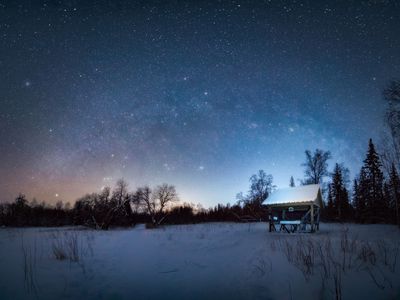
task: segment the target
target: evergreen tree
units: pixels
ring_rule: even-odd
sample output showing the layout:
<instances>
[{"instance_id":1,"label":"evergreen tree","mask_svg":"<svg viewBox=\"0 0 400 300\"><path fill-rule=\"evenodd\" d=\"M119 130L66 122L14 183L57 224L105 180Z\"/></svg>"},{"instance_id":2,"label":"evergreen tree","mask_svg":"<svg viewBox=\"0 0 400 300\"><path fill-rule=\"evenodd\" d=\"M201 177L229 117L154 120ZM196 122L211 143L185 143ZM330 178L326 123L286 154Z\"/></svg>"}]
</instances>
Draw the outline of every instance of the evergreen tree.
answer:
<instances>
[{"instance_id":1,"label":"evergreen tree","mask_svg":"<svg viewBox=\"0 0 400 300\"><path fill-rule=\"evenodd\" d=\"M359 187L357 179L355 178L353 182L353 190L352 201L352 205L354 209L354 215L355 221L360 222L359 217L360 202L359 191Z\"/></svg>"},{"instance_id":2,"label":"evergreen tree","mask_svg":"<svg viewBox=\"0 0 400 300\"><path fill-rule=\"evenodd\" d=\"M332 185L330 184L328 184L327 191L327 206L323 209L323 213L326 219L330 220L334 219L334 207L332 195Z\"/></svg>"},{"instance_id":3,"label":"evergreen tree","mask_svg":"<svg viewBox=\"0 0 400 300\"><path fill-rule=\"evenodd\" d=\"M362 168L363 178L360 177L359 186L360 192L365 199L365 211L364 216L366 219L366 221L375 223L378 222L386 221L387 206L384 200L383 193L383 173L381 169L382 167L378 154L375 149L372 139L369 139L369 146L367 155Z\"/></svg>"},{"instance_id":4,"label":"evergreen tree","mask_svg":"<svg viewBox=\"0 0 400 300\"><path fill-rule=\"evenodd\" d=\"M355 213L356 221L362 223L366 222L366 203L368 195L368 184L365 170L362 168L359 175L358 182L355 180L354 188L353 191L354 191L353 198L353 204L355 209Z\"/></svg>"},{"instance_id":5,"label":"evergreen tree","mask_svg":"<svg viewBox=\"0 0 400 300\"><path fill-rule=\"evenodd\" d=\"M385 202L387 209L386 214L387 222L394 223L395 223L395 212L394 208L392 211L391 207L390 207L393 201L393 196L390 185L390 181L388 180L384 182L383 187L383 198Z\"/></svg>"},{"instance_id":6,"label":"evergreen tree","mask_svg":"<svg viewBox=\"0 0 400 300\"><path fill-rule=\"evenodd\" d=\"M291 187L295 187L295 182L293 176L290 177L290 182L289 186Z\"/></svg>"},{"instance_id":7,"label":"evergreen tree","mask_svg":"<svg viewBox=\"0 0 400 300\"><path fill-rule=\"evenodd\" d=\"M332 217L340 221L346 221L350 216L350 206L348 197L348 193L343 175L347 170L337 163L336 164L334 170L332 174L332 181L330 191L330 196L332 200L333 209L332 213Z\"/></svg>"},{"instance_id":8,"label":"evergreen tree","mask_svg":"<svg viewBox=\"0 0 400 300\"><path fill-rule=\"evenodd\" d=\"M398 204L400 197L400 179L395 166L396 165L392 164L391 169L389 176L388 189L386 196L388 200L388 207L392 214L393 221L400 227L400 219L399 202Z\"/></svg>"}]
</instances>

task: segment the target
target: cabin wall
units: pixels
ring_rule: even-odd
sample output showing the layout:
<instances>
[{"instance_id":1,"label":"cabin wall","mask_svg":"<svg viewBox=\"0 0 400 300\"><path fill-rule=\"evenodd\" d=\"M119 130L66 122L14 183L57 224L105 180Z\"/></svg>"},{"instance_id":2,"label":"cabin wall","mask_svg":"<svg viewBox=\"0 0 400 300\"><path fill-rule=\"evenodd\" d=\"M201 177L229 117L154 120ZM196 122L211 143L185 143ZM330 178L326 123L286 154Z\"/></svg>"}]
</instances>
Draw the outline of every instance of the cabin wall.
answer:
<instances>
[{"instance_id":1,"label":"cabin wall","mask_svg":"<svg viewBox=\"0 0 400 300\"><path fill-rule=\"evenodd\" d=\"M299 220L306 214L310 207L308 206L290 206L293 207L293 211L289 211L289 207L273 207L272 210L272 217L278 218L274 221L289 220Z\"/></svg>"}]
</instances>

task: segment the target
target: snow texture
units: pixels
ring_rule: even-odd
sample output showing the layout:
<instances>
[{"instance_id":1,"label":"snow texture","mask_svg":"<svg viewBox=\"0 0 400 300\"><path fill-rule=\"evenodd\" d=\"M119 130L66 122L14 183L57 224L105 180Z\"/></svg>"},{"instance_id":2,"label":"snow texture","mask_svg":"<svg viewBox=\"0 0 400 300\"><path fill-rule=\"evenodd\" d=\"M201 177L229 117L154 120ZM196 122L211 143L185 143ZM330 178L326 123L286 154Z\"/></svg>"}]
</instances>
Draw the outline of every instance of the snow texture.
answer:
<instances>
[{"instance_id":1,"label":"snow texture","mask_svg":"<svg viewBox=\"0 0 400 300\"><path fill-rule=\"evenodd\" d=\"M400 299L399 265L393 269L393 250L400 241L399 230L394 226L387 225L321 224L321 230L314 234L300 234L268 233L266 223L237 224L233 223L211 223L207 224L172 226L149 230L140 225L132 229L101 231L94 231L81 228L32 228L20 229L0 228L0 299L298 299L335 299L335 273L340 273L342 299ZM318 259L318 246L325 245L321 248L325 258L338 256L338 264L328 265L328 277L322 281L324 272ZM306 252L310 250L313 267L309 270L300 263L302 249ZM344 271L334 267L342 265L341 247L349 245L346 254ZM60 248L67 254L64 260L55 259L54 250ZM344 244L343 234L349 239Z\"/></svg>"}]
</instances>

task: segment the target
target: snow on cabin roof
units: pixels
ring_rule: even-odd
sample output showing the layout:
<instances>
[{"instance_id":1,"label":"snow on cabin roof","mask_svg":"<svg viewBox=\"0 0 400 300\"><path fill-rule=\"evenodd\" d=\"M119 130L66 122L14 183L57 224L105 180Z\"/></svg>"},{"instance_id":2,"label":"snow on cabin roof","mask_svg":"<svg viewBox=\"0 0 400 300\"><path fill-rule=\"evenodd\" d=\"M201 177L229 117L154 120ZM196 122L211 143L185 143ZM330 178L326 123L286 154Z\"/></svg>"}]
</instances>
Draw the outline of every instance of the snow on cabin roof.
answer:
<instances>
[{"instance_id":1,"label":"snow on cabin roof","mask_svg":"<svg viewBox=\"0 0 400 300\"><path fill-rule=\"evenodd\" d=\"M264 202L265 205L294 204L301 204L299 203L307 204L311 204L313 201L315 205L319 206L322 202L320 190L320 186L318 183L309 185L294 187L279 189L273 192Z\"/></svg>"}]
</instances>

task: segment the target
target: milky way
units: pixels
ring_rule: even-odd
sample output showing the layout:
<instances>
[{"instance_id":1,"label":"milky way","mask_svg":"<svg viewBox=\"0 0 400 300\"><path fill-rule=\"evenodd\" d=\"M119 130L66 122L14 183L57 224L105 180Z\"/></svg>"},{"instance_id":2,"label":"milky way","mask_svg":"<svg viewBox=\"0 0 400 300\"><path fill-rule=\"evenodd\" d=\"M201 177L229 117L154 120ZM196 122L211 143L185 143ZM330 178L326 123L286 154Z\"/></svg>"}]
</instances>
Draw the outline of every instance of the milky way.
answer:
<instances>
[{"instance_id":1,"label":"milky way","mask_svg":"<svg viewBox=\"0 0 400 300\"><path fill-rule=\"evenodd\" d=\"M287 186L291 175L300 180L303 175L301 166L305 149L321 148L332 152L331 165L336 161L345 163L354 175L359 169L370 137L379 142L385 105L380 94L389 79L400 77L400 5L394 1L345 1L338 5L330 1L195 1L191 2L117 1L96 1L94 5L84 1L33 2L1 1L0 6L0 201L9 201L19 192L51 202L61 199L72 202L84 193L98 191L104 186L113 185L118 178L126 178L132 189L143 184L155 185L164 182L175 184L183 202L200 202L205 206L235 201L236 192L247 190L249 176L261 168L273 175L277 186Z\"/></svg>"}]
</instances>

